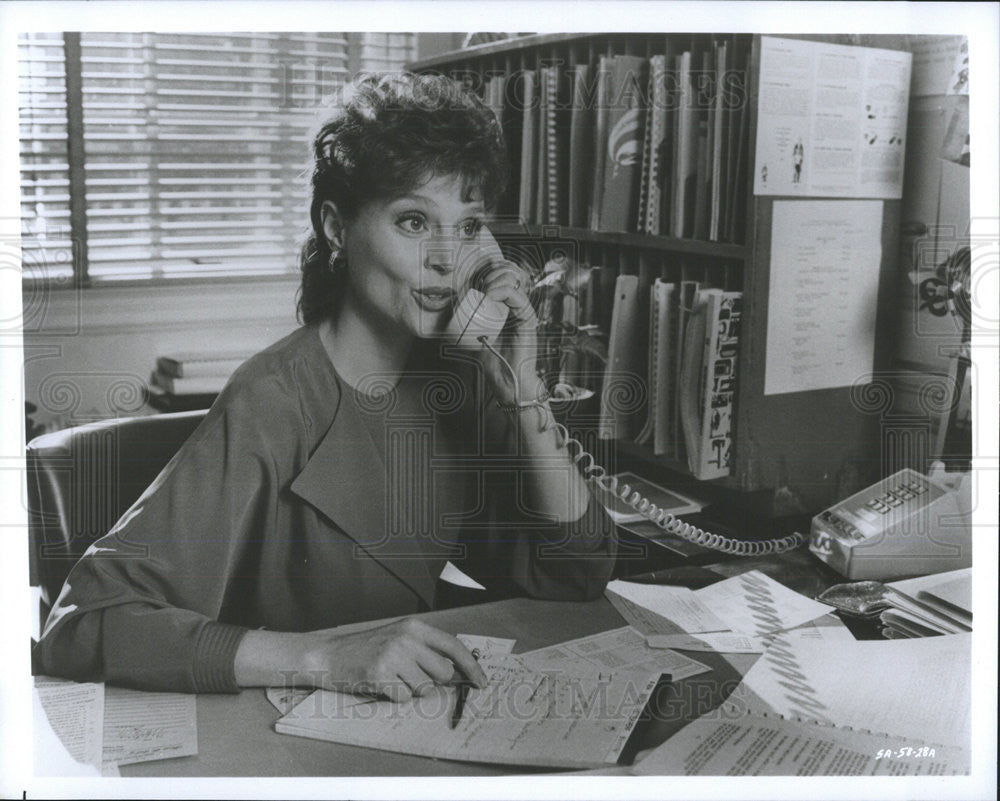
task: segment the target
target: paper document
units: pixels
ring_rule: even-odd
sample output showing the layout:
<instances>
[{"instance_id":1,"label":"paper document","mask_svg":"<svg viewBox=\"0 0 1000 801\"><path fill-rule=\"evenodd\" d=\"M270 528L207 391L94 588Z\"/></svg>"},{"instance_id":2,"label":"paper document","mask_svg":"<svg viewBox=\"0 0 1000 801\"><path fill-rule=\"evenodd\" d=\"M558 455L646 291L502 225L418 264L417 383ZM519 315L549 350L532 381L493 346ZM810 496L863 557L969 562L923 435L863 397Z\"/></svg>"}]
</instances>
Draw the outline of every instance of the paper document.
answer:
<instances>
[{"instance_id":1,"label":"paper document","mask_svg":"<svg viewBox=\"0 0 1000 801\"><path fill-rule=\"evenodd\" d=\"M196 697L190 694L164 692L160 693L145 692L116 687L106 687L105 694L103 763L123 765L198 754L197 736Z\"/></svg>"},{"instance_id":2,"label":"paper document","mask_svg":"<svg viewBox=\"0 0 1000 801\"><path fill-rule=\"evenodd\" d=\"M762 638L727 632L707 632L699 634L653 635L647 636L646 640L649 647L660 648L727 653L763 653L766 647L765 642Z\"/></svg>"},{"instance_id":3,"label":"paper document","mask_svg":"<svg viewBox=\"0 0 1000 801\"><path fill-rule=\"evenodd\" d=\"M759 635L791 628L828 614L830 607L810 599L788 588L759 571L755 570L725 580L694 591L699 600L733 631L746 634Z\"/></svg>"},{"instance_id":4,"label":"paper document","mask_svg":"<svg viewBox=\"0 0 1000 801\"><path fill-rule=\"evenodd\" d=\"M768 395L851 386L873 371L877 301L882 251L883 202L859 200L807 200L773 202L764 394Z\"/></svg>"},{"instance_id":5,"label":"paper document","mask_svg":"<svg viewBox=\"0 0 1000 801\"><path fill-rule=\"evenodd\" d=\"M510 655L480 660L490 682L485 689L471 689L458 726L450 727L457 694L456 688L438 686L428 694L398 705L388 701L358 701L356 697L318 690L275 724L277 732L430 757L502 764L560 767L596 767L615 763L658 682L660 676L625 672L599 675L593 670L578 674L562 670L537 671L528 666L520 657Z\"/></svg>"},{"instance_id":6,"label":"paper document","mask_svg":"<svg viewBox=\"0 0 1000 801\"><path fill-rule=\"evenodd\" d=\"M603 674L624 671L639 673L669 674L673 682L709 671L709 667L674 651L652 648L646 644L645 636L630 626L625 627L539 649L522 654L525 663L536 669L543 670L557 669L583 673L596 670Z\"/></svg>"},{"instance_id":7,"label":"paper document","mask_svg":"<svg viewBox=\"0 0 1000 801\"><path fill-rule=\"evenodd\" d=\"M817 642L778 634L723 705L691 724L641 760L633 769L639 774L674 773L688 775L943 775L969 772L970 658L971 635L895 641Z\"/></svg>"},{"instance_id":8,"label":"paper document","mask_svg":"<svg viewBox=\"0 0 1000 801\"><path fill-rule=\"evenodd\" d=\"M786 717L814 719L824 723L911 738L914 745L969 745L970 709L971 634L952 635L909 640L837 642L775 642L747 674L732 698L739 698L740 688L748 692L744 702L748 708L770 710Z\"/></svg>"},{"instance_id":9,"label":"paper document","mask_svg":"<svg viewBox=\"0 0 1000 801\"><path fill-rule=\"evenodd\" d=\"M855 642L856 638L850 630L839 618L832 614L828 615L774 635L763 635L762 639L768 645L777 635L789 641L797 639L808 641Z\"/></svg>"},{"instance_id":10,"label":"paper document","mask_svg":"<svg viewBox=\"0 0 1000 801\"><path fill-rule=\"evenodd\" d=\"M34 685L41 709L48 724L72 759L78 763L93 766L95 771L101 767L102 760L104 705L104 685L100 683L81 683L41 676L36 678ZM46 754L36 751L36 773L47 776ZM45 721L39 721L35 728L44 727ZM59 762L57 757L52 761Z\"/></svg>"},{"instance_id":11,"label":"paper document","mask_svg":"<svg viewBox=\"0 0 1000 801\"><path fill-rule=\"evenodd\" d=\"M716 711L693 722L632 767L633 775L723 776L728 775L776 776L799 776L954 775L969 773L969 753L959 748L913 746L911 741L825 727L807 726L779 718L748 715L725 719L725 713Z\"/></svg>"},{"instance_id":12,"label":"paper document","mask_svg":"<svg viewBox=\"0 0 1000 801\"><path fill-rule=\"evenodd\" d=\"M608 583L606 592L616 594L677 624L682 631L692 633L730 630L730 626L718 618L705 604L696 592L686 587L646 584L616 580Z\"/></svg>"},{"instance_id":13,"label":"paper document","mask_svg":"<svg viewBox=\"0 0 1000 801\"><path fill-rule=\"evenodd\" d=\"M314 691L313 687L300 688L294 687L288 688L276 687L266 688L266 696L269 702L283 715L287 714L296 706L311 695Z\"/></svg>"},{"instance_id":14,"label":"paper document","mask_svg":"<svg viewBox=\"0 0 1000 801\"><path fill-rule=\"evenodd\" d=\"M457 639L470 650L477 659L489 658L508 654L512 652L517 640L477 635L457 634Z\"/></svg>"},{"instance_id":15,"label":"paper document","mask_svg":"<svg viewBox=\"0 0 1000 801\"><path fill-rule=\"evenodd\" d=\"M901 198L904 160L912 56L907 52L762 36L761 45L754 185L754 194L868 198Z\"/></svg>"},{"instance_id":16,"label":"paper document","mask_svg":"<svg viewBox=\"0 0 1000 801\"><path fill-rule=\"evenodd\" d=\"M643 635L658 634L670 634L677 633L678 626L665 618L613 592L606 592L605 596L611 603L626 622Z\"/></svg>"}]
</instances>

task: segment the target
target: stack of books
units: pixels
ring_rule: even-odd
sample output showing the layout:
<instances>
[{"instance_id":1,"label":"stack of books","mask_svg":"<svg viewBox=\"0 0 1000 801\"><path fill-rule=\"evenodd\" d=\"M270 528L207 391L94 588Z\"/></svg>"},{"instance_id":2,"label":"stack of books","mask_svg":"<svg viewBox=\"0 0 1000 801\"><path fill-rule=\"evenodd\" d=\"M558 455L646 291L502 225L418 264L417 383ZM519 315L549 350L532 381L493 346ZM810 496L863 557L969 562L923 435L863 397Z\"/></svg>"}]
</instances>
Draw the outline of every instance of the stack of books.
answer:
<instances>
[{"instance_id":1,"label":"stack of books","mask_svg":"<svg viewBox=\"0 0 1000 801\"><path fill-rule=\"evenodd\" d=\"M746 208L748 102L746 93L749 51L744 39L720 37L707 46L643 57L627 55L599 56L593 63L547 66L489 77L484 87L484 98L503 125L510 160L518 176L500 210L528 223L571 226L611 232L633 232L723 242L741 242Z\"/></svg>"},{"instance_id":2,"label":"stack of books","mask_svg":"<svg viewBox=\"0 0 1000 801\"><path fill-rule=\"evenodd\" d=\"M210 407L233 373L251 354L247 352L228 352L224 353L187 353L159 356L147 389L147 398L150 405L162 411L185 411Z\"/></svg>"},{"instance_id":3,"label":"stack of books","mask_svg":"<svg viewBox=\"0 0 1000 801\"><path fill-rule=\"evenodd\" d=\"M743 294L693 280L670 282L657 277L644 286L639 275L617 275L611 267L591 267L577 292L574 323L607 344L607 358L596 376L586 374L569 377L572 383L599 390L601 402L598 435L602 438L630 441L652 447L654 453L701 480L719 479L731 473L739 338Z\"/></svg>"}]
</instances>

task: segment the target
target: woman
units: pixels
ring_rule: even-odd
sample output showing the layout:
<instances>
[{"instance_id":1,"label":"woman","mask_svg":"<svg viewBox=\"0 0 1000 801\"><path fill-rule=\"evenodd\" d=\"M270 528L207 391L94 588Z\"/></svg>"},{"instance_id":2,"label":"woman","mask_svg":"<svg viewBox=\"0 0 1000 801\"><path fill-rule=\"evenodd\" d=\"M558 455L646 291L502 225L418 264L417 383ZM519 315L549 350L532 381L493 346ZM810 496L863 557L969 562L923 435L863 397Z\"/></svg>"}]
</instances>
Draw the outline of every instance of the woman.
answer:
<instances>
[{"instance_id":1,"label":"woman","mask_svg":"<svg viewBox=\"0 0 1000 801\"><path fill-rule=\"evenodd\" d=\"M72 569L36 651L42 671L82 680L103 680L141 688L198 692L297 682L403 700L462 674L480 684L486 677L458 639L425 624L406 620L347 635L323 629L357 621L409 615L434 607L435 582L448 559L501 595L512 592L557 599L587 599L600 595L613 565L612 528L545 420L551 415L534 369L536 320L526 293L528 276L501 258L482 220L502 189L504 154L495 117L466 89L442 77L395 74L363 77L347 88L337 111L315 136L310 237L304 249L299 309L305 326L243 364L190 440L132 508ZM508 311L508 323L496 345L474 342L474 349L451 348L448 330L455 301L471 282Z\"/></svg>"}]
</instances>

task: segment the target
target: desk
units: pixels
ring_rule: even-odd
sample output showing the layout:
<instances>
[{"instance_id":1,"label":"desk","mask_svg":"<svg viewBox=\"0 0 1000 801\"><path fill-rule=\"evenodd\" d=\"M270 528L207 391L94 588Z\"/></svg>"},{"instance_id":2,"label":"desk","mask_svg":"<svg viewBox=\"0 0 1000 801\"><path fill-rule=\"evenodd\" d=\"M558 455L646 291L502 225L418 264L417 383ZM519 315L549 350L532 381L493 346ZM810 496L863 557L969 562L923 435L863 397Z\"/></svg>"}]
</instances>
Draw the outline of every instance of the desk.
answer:
<instances>
[{"instance_id":1,"label":"desk","mask_svg":"<svg viewBox=\"0 0 1000 801\"><path fill-rule=\"evenodd\" d=\"M430 759L277 734L272 727L280 715L267 700L263 689L253 688L236 695L202 695L197 700L199 755L121 767L121 776L494 776L544 772L539 769L497 766ZM487 635L517 639L516 653L616 628L626 624L610 603L604 598L591 602L559 602L515 599L426 613L418 617L448 632ZM640 749L655 746L697 717L718 706L757 657L744 655L730 661L716 653L699 653L693 656L713 670L674 684L657 708L667 714L638 732ZM718 566L723 575L755 569L792 571L798 583L781 574L786 583L813 593L829 582L824 566L804 552L758 560L743 560Z\"/></svg>"}]
</instances>

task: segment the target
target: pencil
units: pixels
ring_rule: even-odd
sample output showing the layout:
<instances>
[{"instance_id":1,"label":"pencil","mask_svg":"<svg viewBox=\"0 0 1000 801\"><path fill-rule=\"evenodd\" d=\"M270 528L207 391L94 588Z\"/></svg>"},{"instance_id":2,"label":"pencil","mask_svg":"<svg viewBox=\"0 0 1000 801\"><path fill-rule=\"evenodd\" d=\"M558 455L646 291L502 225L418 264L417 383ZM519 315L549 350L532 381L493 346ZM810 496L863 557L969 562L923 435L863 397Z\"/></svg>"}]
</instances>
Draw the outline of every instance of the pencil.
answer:
<instances>
[{"instance_id":1,"label":"pencil","mask_svg":"<svg viewBox=\"0 0 1000 801\"><path fill-rule=\"evenodd\" d=\"M470 682L464 681L457 685L457 693L455 706L453 710L450 722L450 729L456 728L462 717L466 700L471 686Z\"/></svg>"}]
</instances>

